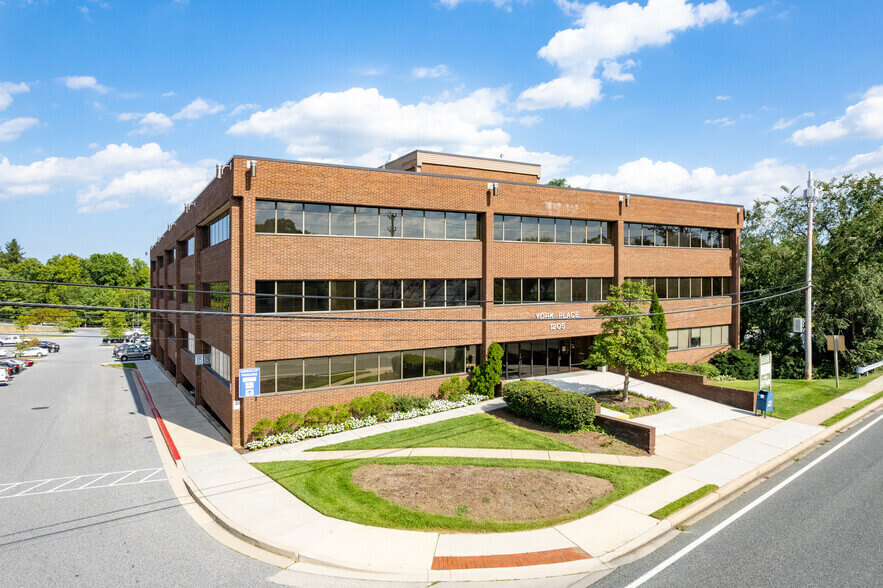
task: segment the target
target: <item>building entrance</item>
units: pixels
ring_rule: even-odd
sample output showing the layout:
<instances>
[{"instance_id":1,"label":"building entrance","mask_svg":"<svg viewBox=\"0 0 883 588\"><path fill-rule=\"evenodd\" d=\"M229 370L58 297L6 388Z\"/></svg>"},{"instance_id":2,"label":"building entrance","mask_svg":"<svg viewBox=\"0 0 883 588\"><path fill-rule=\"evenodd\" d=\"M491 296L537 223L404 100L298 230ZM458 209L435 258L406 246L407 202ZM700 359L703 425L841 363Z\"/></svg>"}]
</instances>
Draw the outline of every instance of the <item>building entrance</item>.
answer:
<instances>
[{"instance_id":1,"label":"building entrance","mask_svg":"<svg viewBox=\"0 0 883 588\"><path fill-rule=\"evenodd\" d=\"M526 378L559 373L569 371L573 367L580 367L581 363L587 358L590 345L591 337L583 337L547 339L529 341L509 342L503 344L504 353L503 362L503 379L511 379Z\"/></svg>"}]
</instances>

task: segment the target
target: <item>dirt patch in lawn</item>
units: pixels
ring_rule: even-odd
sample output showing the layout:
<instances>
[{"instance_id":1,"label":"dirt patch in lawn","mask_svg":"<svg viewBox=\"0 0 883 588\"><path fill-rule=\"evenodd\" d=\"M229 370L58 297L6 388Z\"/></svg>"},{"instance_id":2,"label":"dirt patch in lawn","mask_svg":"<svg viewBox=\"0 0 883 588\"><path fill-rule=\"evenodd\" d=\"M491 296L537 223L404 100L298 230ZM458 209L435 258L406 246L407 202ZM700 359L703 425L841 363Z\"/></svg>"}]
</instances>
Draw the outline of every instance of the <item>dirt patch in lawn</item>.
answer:
<instances>
[{"instance_id":1,"label":"dirt patch in lawn","mask_svg":"<svg viewBox=\"0 0 883 588\"><path fill-rule=\"evenodd\" d=\"M561 433L556 430L517 416L509 409L504 407L486 413L519 427L544 434L554 439L571 445L589 453L597 453L617 455L646 456L650 454L646 451L606 434L589 430L570 433Z\"/></svg>"},{"instance_id":2,"label":"dirt patch in lawn","mask_svg":"<svg viewBox=\"0 0 883 588\"><path fill-rule=\"evenodd\" d=\"M456 466L384 465L371 464L354 469L352 482L384 499L411 509L438 514L463 517L475 520L512 521L531 521L552 518L581 511L589 507L593 500L614 491L614 485L606 479L560 471L495 467Z\"/></svg>"}]
</instances>

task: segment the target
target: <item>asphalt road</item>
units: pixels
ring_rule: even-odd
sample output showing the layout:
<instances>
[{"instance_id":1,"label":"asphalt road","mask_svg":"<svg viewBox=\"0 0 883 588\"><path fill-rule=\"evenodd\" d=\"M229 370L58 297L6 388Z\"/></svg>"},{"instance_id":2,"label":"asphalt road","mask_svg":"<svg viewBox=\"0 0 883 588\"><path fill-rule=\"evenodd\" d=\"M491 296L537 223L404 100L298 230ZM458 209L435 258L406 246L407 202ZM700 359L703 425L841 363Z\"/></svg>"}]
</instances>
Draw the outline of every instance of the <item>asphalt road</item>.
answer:
<instances>
[{"instance_id":1,"label":"asphalt road","mask_svg":"<svg viewBox=\"0 0 883 588\"><path fill-rule=\"evenodd\" d=\"M102 346L95 330L92 337L58 338L62 349L16 377L10 386L0 388L0 560L0 585L11 586L82 585L126 585L201 586L262 584L279 569L230 550L207 535L181 507L161 469L161 463L133 383L124 370L99 366L110 359L111 349Z\"/></svg>"},{"instance_id":2,"label":"asphalt road","mask_svg":"<svg viewBox=\"0 0 883 588\"><path fill-rule=\"evenodd\" d=\"M647 587L772 586L779 588L817 586L879 586L883 578L883 560L880 540L883 535L883 413L878 411L805 458L795 463L698 523L643 559L622 567L593 585L597 587L625 587L643 578ZM805 467L810 469L687 553L682 551ZM660 571L658 565L678 554L683 556ZM867 425L871 426L855 437L850 437ZM816 465L811 464L831 453Z\"/></svg>"}]
</instances>

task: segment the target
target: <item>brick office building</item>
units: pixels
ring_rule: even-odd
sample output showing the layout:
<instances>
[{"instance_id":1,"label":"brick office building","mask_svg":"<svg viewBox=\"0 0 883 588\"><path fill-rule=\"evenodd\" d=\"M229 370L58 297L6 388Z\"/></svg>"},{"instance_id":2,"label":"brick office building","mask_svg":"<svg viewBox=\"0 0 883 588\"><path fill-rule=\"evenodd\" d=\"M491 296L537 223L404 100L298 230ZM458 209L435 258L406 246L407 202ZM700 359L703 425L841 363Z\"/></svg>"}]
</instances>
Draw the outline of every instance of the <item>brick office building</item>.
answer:
<instances>
[{"instance_id":1,"label":"brick office building","mask_svg":"<svg viewBox=\"0 0 883 588\"><path fill-rule=\"evenodd\" d=\"M667 316L671 361L697 362L738 343L739 308L711 308L739 300L739 239L744 210L737 206L539 185L539 165L416 151L376 169L235 156L150 249L153 309L216 310L216 315L168 314L155 316L151 326L154 357L230 431L234 445L241 445L257 420L344 401L374 392L432 394L446 376L467 373L493 340L504 345L504 378L554 373L580 365L601 322L586 319L610 286L626 279L650 279L667 311L710 308ZM261 397L238 400L236 372L243 367L261 368ZM225 316L226 312L259 314L254 317Z\"/></svg>"}]
</instances>

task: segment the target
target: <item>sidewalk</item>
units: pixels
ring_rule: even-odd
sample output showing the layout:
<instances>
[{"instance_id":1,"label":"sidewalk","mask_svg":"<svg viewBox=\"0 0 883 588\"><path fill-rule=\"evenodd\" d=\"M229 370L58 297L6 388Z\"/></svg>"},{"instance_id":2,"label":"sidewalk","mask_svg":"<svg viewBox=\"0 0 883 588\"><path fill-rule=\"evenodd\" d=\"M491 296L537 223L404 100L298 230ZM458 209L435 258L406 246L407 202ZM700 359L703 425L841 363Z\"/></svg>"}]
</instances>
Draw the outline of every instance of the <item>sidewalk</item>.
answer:
<instances>
[{"instance_id":1,"label":"sidewalk","mask_svg":"<svg viewBox=\"0 0 883 588\"><path fill-rule=\"evenodd\" d=\"M502 401L496 400L412 420L380 425L241 455L232 449L153 362L139 362L139 369L181 455L181 464L195 497L220 521L258 546L298 561L288 569L354 578L427 584L442 581L522 579L589 573L606 569L608 562L671 530L673 522L649 517L652 512L709 483L722 488L702 501L720 499L726 487L743 482L772 460L782 459L826 430L822 427L793 420L764 419L742 413L691 429L675 427L671 433L657 437L657 455L642 457L607 455L572 452L435 448L316 452L303 452L309 448L498 408ZM370 527L327 517L315 511L249 464L260 461L349 459L421 455L541 459L663 468L674 473L587 517L548 528L522 532L481 534L419 532ZM853 391L854 403L867 396L866 386ZM872 383L883 388L883 377Z\"/></svg>"}]
</instances>

